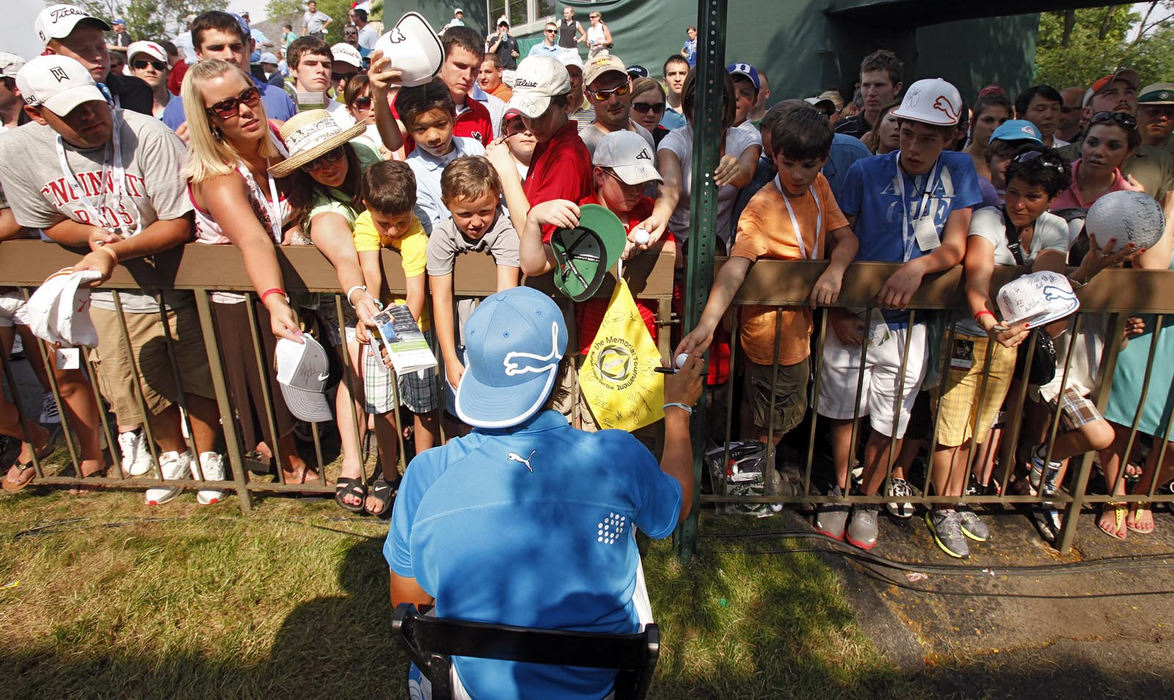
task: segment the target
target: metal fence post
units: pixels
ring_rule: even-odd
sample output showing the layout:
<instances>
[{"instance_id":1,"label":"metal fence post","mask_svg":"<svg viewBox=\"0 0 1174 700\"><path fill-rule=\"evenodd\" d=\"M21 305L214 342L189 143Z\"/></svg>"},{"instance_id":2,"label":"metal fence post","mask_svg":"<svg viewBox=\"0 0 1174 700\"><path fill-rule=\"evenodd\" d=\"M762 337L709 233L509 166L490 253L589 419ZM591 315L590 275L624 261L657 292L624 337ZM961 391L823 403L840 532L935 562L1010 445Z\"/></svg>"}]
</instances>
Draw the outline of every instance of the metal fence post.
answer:
<instances>
[{"instance_id":1,"label":"metal fence post","mask_svg":"<svg viewBox=\"0 0 1174 700\"><path fill-rule=\"evenodd\" d=\"M698 48L697 74L693 125L690 234L686 243L687 259L683 328L685 332L695 327L706 304L713 279L714 266L717 189L713 179L713 171L719 159L723 133L722 108L724 81L724 55L727 0L698 0L698 25L701 44ZM699 487L702 477L707 419L704 395L692 417L691 425L695 478L694 493L687 496L695 506L700 503ZM698 509L694 507L673 536L679 559L687 560L695 553L697 541Z\"/></svg>"}]
</instances>

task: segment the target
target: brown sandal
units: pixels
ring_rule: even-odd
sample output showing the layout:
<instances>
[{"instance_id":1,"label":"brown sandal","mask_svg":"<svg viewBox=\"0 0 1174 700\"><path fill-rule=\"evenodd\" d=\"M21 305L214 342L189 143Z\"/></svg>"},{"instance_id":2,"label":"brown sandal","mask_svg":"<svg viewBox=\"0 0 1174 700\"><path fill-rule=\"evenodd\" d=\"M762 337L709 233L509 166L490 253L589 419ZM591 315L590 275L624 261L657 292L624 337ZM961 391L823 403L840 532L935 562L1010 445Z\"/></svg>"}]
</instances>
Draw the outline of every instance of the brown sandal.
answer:
<instances>
[{"instance_id":1,"label":"brown sandal","mask_svg":"<svg viewBox=\"0 0 1174 700\"><path fill-rule=\"evenodd\" d=\"M2 481L2 489L8 491L15 491L22 490L35 480L36 472L34 460L26 462L14 464L5 475ZM51 432L45 444L36 456L36 463L41 463L53 453L55 433ZM16 472L16 478L11 478L14 468Z\"/></svg>"}]
</instances>

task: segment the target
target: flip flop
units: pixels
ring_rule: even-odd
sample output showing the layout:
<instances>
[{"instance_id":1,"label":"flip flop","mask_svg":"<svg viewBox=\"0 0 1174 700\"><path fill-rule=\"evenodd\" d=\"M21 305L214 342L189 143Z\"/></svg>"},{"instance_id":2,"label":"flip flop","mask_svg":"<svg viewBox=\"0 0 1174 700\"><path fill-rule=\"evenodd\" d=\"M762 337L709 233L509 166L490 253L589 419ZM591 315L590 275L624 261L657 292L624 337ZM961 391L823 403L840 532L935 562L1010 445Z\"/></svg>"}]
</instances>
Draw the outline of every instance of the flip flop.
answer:
<instances>
[{"instance_id":1,"label":"flip flop","mask_svg":"<svg viewBox=\"0 0 1174 700\"><path fill-rule=\"evenodd\" d=\"M355 513L363 513L366 500L366 490L362 478L356 477L338 477L336 485L335 499L339 506L345 510ZM358 504L349 504L344 501L345 496L358 496Z\"/></svg>"},{"instance_id":2,"label":"flip flop","mask_svg":"<svg viewBox=\"0 0 1174 700\"><path fill-rule=\"evenodd\" d=\"M391 509L395 496L398 491L399 482L398 478L394 484L390 483L381 474L371 483L370 496L378 500L382 503L382 507L377 510L367 508L366 512L371 515L378 518L384 517Z\"/></svg>"},{"instance_id":3,"label":"flip flop","mask_svg":"<svg viewBox=\"0 0 1174 700\"><path fill-rule=\"evenodd\" d=\"M1154 530L1153 526L1147 529L1136 527L1137 517L1141 512L1151 513L1150 517L1152 523L1152 514L1148 505L1138 502L1133 510L1127 517L1125 522L1128 530L1140 534L1152 534Z\"/></svg>"},{"instance_id":4,"label":"flip flop","mask_svg":"<svg viewBox=\"0 0 1174 700\"><path fill-rule=\"evenodd\" d=\"M1098 529L1108 536L1118 540L1125 540L1128 531L1125 527L1125 522L1127 511L1127 507L1123 504L1116 504L1106 503L1103 509L1101 515L1098 519L1097 524ZM1111 530L1104 526L1102 518L1111 511L1115 519L1115 529Z\"/></svg>"},{"instance_id":5,"label":"flip flop","mask_svg":"<svg viewBox=\"0 0 1174 700\"><path fill-rule=\"evenodd\" d=\"M31 461L15 464L5 475L2 481L2 489L8 491L16 491L21 490L28 486L36 477L35 463ZM52 454L55 446L56 431L50 431L49 437L41 451L36 456L36 462L42 462ZM17 470L16 479L10 478L13 469Z\"/></svg>"}]
</instances>

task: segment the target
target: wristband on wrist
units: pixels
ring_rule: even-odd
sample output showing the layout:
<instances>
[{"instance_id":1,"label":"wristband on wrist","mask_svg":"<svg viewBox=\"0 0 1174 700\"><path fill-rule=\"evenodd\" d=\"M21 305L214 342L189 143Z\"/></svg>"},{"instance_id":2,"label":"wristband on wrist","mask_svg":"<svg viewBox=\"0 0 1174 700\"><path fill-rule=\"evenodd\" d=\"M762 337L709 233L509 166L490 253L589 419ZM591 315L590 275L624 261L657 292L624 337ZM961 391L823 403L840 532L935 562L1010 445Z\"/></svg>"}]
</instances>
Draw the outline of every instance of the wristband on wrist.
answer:
<instances>
[{"instance_id":1,"label":"wristband on wrist","mask_svg":"<svg viewBox=\"0 0 1174 700\"><path fill-rule=\"evenodd\" d=\"M260 295L260 299L263 304L269 295L274 294L281 294L285 298L288 304L288 297L283 289L279 288L270 288L265 291Z\"/></svg>"},{"instance_id":2,"label":"wristband on wrist","mask_svg":"<svg viewBox=\"0 0 1174 700\"><path fill-rule=\"evenodd\" d=\"M687 404L680 402L668 402L663 405L663 409L667 409L671 407L675 407L685 411L687 414L691 415L693 412L693 407Z\"/></svg>"},{"instance_id":3,"label":"wristband on wrist","mask_svg":"<svg viewBox=\"0 0 1174 700\"><path fill-rule=\"evenodd\" d=\"M357 290L367 291L367 287L364 285L355 285L348 290L346 296L347 301L351 304L352 308L356 307L354 303L351 299L353 292Z\"/></svg>"},{"instance_id":4,"label":"wristband on wrist","mask_svg":"<svg viewBox=\"0 0 1174 700\"><path fill-rule=\"evenodd\" d=\"M984 316L988 315L997 320L994 313L988 309L983 309L976 313L973 318L977 324L980 318Z\"/></svg>"},{"instance_id":5,"label":"wristband on wrist","mask_svg":"<svg viewBox=\"0 0 1174 700\"><path fill-rule=\"evenodd\" d=\"M120 263L120 260L117 252L112 249L107 245L97 247L97 251L106 252L104 253L108 254L116 265Z\"/></svg>"}]
</instances>

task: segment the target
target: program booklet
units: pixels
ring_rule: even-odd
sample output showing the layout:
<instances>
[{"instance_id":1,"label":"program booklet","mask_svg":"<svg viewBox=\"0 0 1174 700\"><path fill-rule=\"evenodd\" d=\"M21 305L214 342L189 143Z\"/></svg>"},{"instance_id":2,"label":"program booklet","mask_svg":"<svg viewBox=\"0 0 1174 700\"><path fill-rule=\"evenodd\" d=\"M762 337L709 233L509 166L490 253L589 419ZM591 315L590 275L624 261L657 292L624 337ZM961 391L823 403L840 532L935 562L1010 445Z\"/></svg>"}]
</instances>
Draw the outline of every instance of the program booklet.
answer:
<instances>
[{"instance_id":1,"label":"program booklet","mask_svg":"<svg viewBox=\"0 0 1174 700\"><path fill-rule=\"evenodd\" d=\"M437 366L437 361L417 323L406 304L399 303L390 305L376 315L374 320L383 343L386 348L397 376Z\"/></svg>"}]
</instances>

